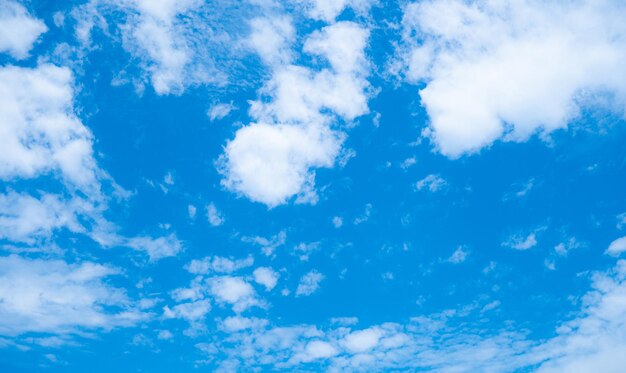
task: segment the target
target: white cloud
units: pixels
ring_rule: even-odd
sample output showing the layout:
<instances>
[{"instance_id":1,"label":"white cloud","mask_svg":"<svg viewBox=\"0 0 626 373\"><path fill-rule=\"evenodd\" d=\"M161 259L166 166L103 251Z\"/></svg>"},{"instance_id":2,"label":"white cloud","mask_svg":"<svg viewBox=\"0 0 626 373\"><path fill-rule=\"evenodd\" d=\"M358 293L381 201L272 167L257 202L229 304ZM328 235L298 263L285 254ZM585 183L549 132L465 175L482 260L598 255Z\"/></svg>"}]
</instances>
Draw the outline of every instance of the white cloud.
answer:
<instances>
[{"instance_id":1,"label":"white cloud","mask_svg":"<svg viewBox=\"0 0 626 373\"><path fill-rule=\"evenodd\" d=\"M220 325L222 329L229 333L236 332L248 329L256 329L267 325L267 320L260 319L256 318L248 318L240 316L233 316L225 318Z\"/></svg>"},{"instance_id":2,"label":"white cloud","mask_svg":"<svg viewBox=\"0 0 626 373\"><path fill-rule=\"evenodd\" d=\"M290 63L294 57L291 45L295 41L296 32L294 27L290 18L286 16L277 16L266 18L255 18L250 23L251 30L247 42L248 46L255 51L265 64L271 66L278 66Z\"/></svg>"},{"instance_id":3,"label":"white cloud","mask_svg":"<svg viewBox=\"0 0 626 373\"><path fill-rule=\"evenodd\" d=\"M365 206L365 210L363 214L355 218L353 222L354 225L359 225L363 223L368 221L371 216L372 212L373 206L370 202Z\"/></svg>"},{"instance_id":4,"label":"white cloud","mask_svg":"<svg viewBox=\"0 0 626 373\"><path fill-rule=\"evenodd\" d=\"M163 314L165 318L179 318L184 319L193 324L203 320L210 311L211 309L210 301L206 299L179 304L171 308L166 305L163 309Z\"/></svg>"},{"instance_id":5,"label":"white cloud","mask_svg":"<svg viewBox=\"0 0 626 373\"><path fill-rule=\"evenodd\" d=\"M191 220L194 220L196 216L197 210L197 208L193 205L189 204L191 205L188 205L188 215Z\"/></svg>"},{"instance_id":6,"label":"white cloud","mask_svg":"<svg viewBox=\"0 0 626 373\"><path fill-rule=\"evenodd\" d=\"M598 95L611 96L616 111L621 114L626 104L626 73L623 68L626 63L626 26L621 20L626 9L623 3L605 0L550 3L522 0L477 3L458 0L430 0L407 5L404 10L404 48L401 56L405 64L405 74L410 81L427 83L419 93L430 118L430 130L426 132L435 142L440 152L451 157L477 151L502 138L506 141L524 141L536 133L548 133L567 126L568 122L577 117L581 108L595 105Z\"/></svg>"},{"instance_id":7,"label":"white cloud","mask_svg":"<svg viewBox=\"0 0 626 373\"><path fill-rule=\"evenodd\" d=\"M11 66L0 67L0 178L6 180L17 177L30 178L55 171L60 172L60 176L69 186L78 188L89 194L98 193L100 186L98 180L99 170L93 157L92 134L80 121L73 112L73 86L72 75L69 69L46 64L31 69Z\"/></svg>"},{"instance_id":8,"label":"white cloud","mask_svg":"<svg viewBox=\"0 0 626 373\"><path fill-rule=\"evenodd\" d=\"M298 0L304 5L310 18L321 20L328 22L332 22L342 13L345 8L349 7L353 8L356 13L361 15L365 15L376 1L377 0Z\"/></svg>"},{"instance_id":9,"label":"white cloud","mask_svg":"<svg viewBox=\"0 0 626 373\"><path fill-rule=\"evenodd\" d=\"M226 357L223 361L250 370L270 367L283 370L376 371L398 370L455 372L482 371L498 372L535 370L541 372L598 371L619 373L624 367L623 350L626 346L626 338L623 332L626 321L626 261L620 260L614 269L593 275L592 290L582 297L582 307L573 319L559 326L554 337L536 340L530 339L529 332L515 332L510 329L482 331L466 320L500 307L500 301L493 301L478 307L474 306L469 309L449 310L434 315L414 317L404 324L385 323L354 331L345 325L323 329L310 325L276 327L266 322L234 321L235 327L228 329L227 343L218 343L213 348L224 353Z\"/></svg>"},{"instance_id":10,"label":"white cloud","mask_svg":"<svg viewBox=\"0 0 626 373\"><path fill-rule=\"evenodd\" d=\"M227 303L231 304L235 312L239 313L253 306L257 306L262 304L255 297L255 292L252 286L240 277L222 276L220 277L214 277L207 280L211 294L215 297L218 302Z\"/></svg>"},{"instance_id":11,"label":"white cloud","mask_svg":"<svg viewBox=\"0 0 626 373\"><path fill-rule=\"evenodd\" d=\"M227 188L242 194L254 201L260 202L272 207L285 203L293 195L309 196L314 193L314 173L310 172L310 168L332 167L343 138L323 125L312 125L304 127L291 125L275 125L256 123L238 130L235 138L227 144L224 155L222 172L226 177L222 182Z\"/></svg>"},{"instance_id":12,"label":"white cloud","mask_svg":"<svg viewBox=\"0 0 626 373\"><path fill-rule=\"evenodd\" d=\"M286 231L282 230L277 234L268 239L268 238L258 236L254 237L243 237L241 241L254 243L262 247L262 252L267 256L273 255L275 250L279 247L285 244L287 236Z\"/></svg>"},{"instance_id":13,"label":"white cloud","mask_svg":"<svg viewBox=\"0 0 626 373\"><path fill-rule=\"evenodd\" d=\"M370 329L361 330L353 332L348 335L344 338L343 343L347 350L353 353L361 353L372 349L378 344L380 339L382 335L382 332L376 328L368 328Z\"/></svg>"},{"instance_id":14,"label":"white cloud","mask_svg":"<svg viewBox=\"0 0 626 373\"><path fill-rule=\"evenodd\" d=\"M119 0L108 1L102 0L92 0L87 3L74 9L72 13L77 22L76 29L77 38L87 47L91 44L91 32L96 26L104 29L106 35L112 35L111 28L115 27L116 34L121 34L122 44L142 70L142 76L132 78L140 87L139 91L143 91L143 81L148 80L158 95L181 94L189 87L206 84L223 85L227 80L226 67L217 61L231 52L225 45L234 45L235 35L239 33L237 27L225 31L225 24L217 19L214 15L229 16L229 2L208 5L204 0L137 0L133 1Z\"/></svg>"},{"instance_id":15,"label":"white cloud","mask_svg":"<svg viewBox=\"0 0 626 373\"><path fill-rule=\"evenodd\" d=\"M311 55L329 61L330 67L316 72L311 69L286 63L282 57L272 57L273 76L260 91L262 98L251 104L250 115L257 121L238 130L233 140L229 141L219 162L220 170L224 177L222 183L226 188L271 207L286 203L290 198L297 196L296 203L316 203L318 198L314 188L316 168L331 168L336 163L345 135L330 128L330 124L337 120L337 116L349 121L368 112L367 99L368 82L365 78L368 72L368 66L364 51L369 35L367 30L351 22L339 22L310 34L304 43L303 51Z\"/></svg>"},{"instance_id":16,"label":"white cloud","mask_svg":"<svg viewBox=\"0 0 626 373\"><path fill-rule=\"evenodd\" d=\"M105 279L118 273L117 269L89 262L71 264L58 260L26 259L14 255L0 258L0 334L12 336L30 332L61 334L70 334L79 333L83 330L98 329L108 330L115 327L132 326L149 316L137 310L122 290L108 285Z\"/></svg>"},{"instance_id":17,"label":"white cloud","mask_svg":"<svg viewBox=\"0 0 626 373\"><path fill-rule=\"evenodd\" d=\"M214 105L208 110L207 115L211 121L220 120L228 116L231 112L231 111L237 109L232 102L227 104L225 103L221 103Z\"/></svg>"},{"instance_id":18,"label":"white cloud","mask_svg":"<svg viewBox=\"0 0 626 373\"><path fill-rule=\"evenodd\" d=\"M303 243L300 243L294 247L294 253L298 256L301 261L308 261L311 254L313 252L318 250L320 245L319 242L315 242L307 243L301 242Z\"/></svg>"},{"instance_id":19,"label":"white cloud","mask_svg":"<svg viewBox=\"0 0 626 373\"><path fill-rule=\"evenodd\" d=\"M439 175L431 174L416 183L416 189L419 191L426 189L431 192L436 192L444 188L447 184L446 180L442 178Z\"/></svg>"},{"instance_id":20,"label":"white cloud","mask_svg":"<svg viewBox=\"0 0 626 373\"><path fill-rule=\"evenodd\" d=\"M5 0L0 5L0 52L8 53L13 57L17 59L23 59L28 57L30 51L40 35L47 31L47 28L42 21L31 16L23 5L13 0Z\"/></svg>"},{"instance_id":21,"label":"white cloud","mask_svg":"<svg viewBox=\"0 0 626 373\"><path fill-rule=\"evenodd\" d=\"M269 291L273 289L276 285L280 275L272 269L267 267L260 267L255 269L253 273L254 278L255 282L262 285Z\"/></svg>"},{"instance_id":22,"label":"white cloud","mask_svg":"<svg viewBox=\"0 0 626 373\"><path fill-rule=\"evenodd\" d=\"M611 242L611 243L606 251L606 254L613 256L618 256L625 251L626 251L626 236L617 239Z\"/></svg>"},{"instance_id":23,"label":"white cloud","mask_svg":"<svg viewBox=\"0 0 626 373\"><path fill-rule=\"evenodd\" d=\"M463 247L458 247L455 251L447 260L449 262L454 264L458 264L464 262L469 254L469 252L464 250Z\"/></svg>"},{"instance_id":24,"label":"white cloud","mask_svg":"<svg viewBox=\"0 0 626 373\"><path fill-rule=\"evenodd\" d=\"M212 226L216 227L222 225L224 222L224 218L220 211L217 208L214 203L210 203L206 208L207 212L207 217L208 221Z\"/></svg>"},{"instance_id":25,"label":"white cloud","mask_svg":"<svg viewBox=\"0 0 626 373\"><path fill-rule=\"evenodd\" d=\"M190 273L197 274L222 273L232 273L241 269L249 267L253 265L254 261L253 257L250 256L244 259L236 259L238 260L217 256L209 257L200 260L194 259L185 267Z\"/></svg>"},{"instance_id":26,"label":"white cloud","mask_svg":"<svg viewBox=\"0 0 626 373\"><path fill-rule=\"evenodd\" d=\"M517 234L510 236L506 241L502 242L501 246L512 248L518 250L527 250L532 248L537 245L536 233L534 232L525 236L521 236Z\"/></svg>"},{"instance_id":27,"label":"white cloud","mask_svg":"<svg viewBox=\"0 0 626 373\"><path fill-rule=\"evenodd\" d=\"M336 228L340 228L343 224L343 218L339 216L334 216L332 220L333 226Z\"/></svg>"},{"instance_id":28,"label":"white cloud","mask_svg":"<svg viewBox=\"0 0 626 373\"><path fill-rule=\"evenodd\" d=\"M14 242L22 242L32 244L40 238L49 238L55 230L66 227L73 232L83 232L84 228L78 221L78 212L84 208L84 202L80 200L66 201L61 199L58 195L44 194L38 199L26 194L19 194L12 191L6 194L0 194L0 238L8 239Z\"/></svg>"},{"instance_id":29,"label":"white cloud","mask_svg":"<svg viewBox=\"0 0 626 373\"><path fill-rule=\"evenodd\" d=\"M312 270L306 274L301 278L296 291L296 296L308 296L314 293L319 289L320 283L324 280L325 276L316 270Z\"/></svg>"},{"instance_id":30,"label":"white cloud","mask_svg":"<svg viewBox=\"0 0 626 373\"><path fill-rule=\"evenodd\" d=\"M160 259L177 255L177 254L184 249L181 242L173 232L171 235L156 238L145 236L140 236L127 239L123 239L122 245L132 248L136 250L143 251L149 256L150 261L155 261Z\"/></svg>"}]
</instances>

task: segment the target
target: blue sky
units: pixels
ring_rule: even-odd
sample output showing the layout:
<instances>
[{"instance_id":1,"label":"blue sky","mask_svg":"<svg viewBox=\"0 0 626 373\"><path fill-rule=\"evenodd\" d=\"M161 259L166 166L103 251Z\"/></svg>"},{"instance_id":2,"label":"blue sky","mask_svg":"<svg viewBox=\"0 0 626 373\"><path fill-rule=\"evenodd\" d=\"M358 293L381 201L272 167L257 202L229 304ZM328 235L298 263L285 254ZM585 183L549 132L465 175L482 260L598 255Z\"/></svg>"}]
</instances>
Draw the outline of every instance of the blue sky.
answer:
<instances>
[{"instance_id":1,"label":"blue sky","mask_svg":"<svg viewBox=\"0 0 626 373\"><path fill-rule=\"evenodd\" d=\"M626 248L625 142L626 76L626 6L612 1L543 2L530 0L483 1L269 0L146 0L24 1L5 0L0 6L0 370L8 372L145 372L246 371L620 372L626 361L626 262L621 257Z\"/></svg>"}]
</instances>

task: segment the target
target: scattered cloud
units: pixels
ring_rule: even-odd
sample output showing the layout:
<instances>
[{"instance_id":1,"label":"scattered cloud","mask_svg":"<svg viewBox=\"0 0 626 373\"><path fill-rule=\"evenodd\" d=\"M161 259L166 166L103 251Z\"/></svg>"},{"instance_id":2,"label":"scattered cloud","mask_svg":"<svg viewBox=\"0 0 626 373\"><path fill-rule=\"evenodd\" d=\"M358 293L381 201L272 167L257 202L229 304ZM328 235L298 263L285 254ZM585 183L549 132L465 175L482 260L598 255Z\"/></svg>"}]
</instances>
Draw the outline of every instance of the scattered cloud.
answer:
<instances>
[{"instance_id":1,"label":"scattered cloud","mask_svg":"<svg viewBox=\"0 0 626 373\"><path fill-rule=\"evenodd\" d=\"M449 263L458 264L464 262L469 254L469 251L465 250L462 246L459 246L454 252L447 260Z\"/></svg>"},{"instance_id":2,"label":"scattered cloud","mask_svg":"<svg viewBox=\"0 0 626 373\"><path fill-rule=\"evenodd\" d=\"M207 115L211 121L220 120L228 116L232 111L236 109L236 106L231 102L227 104L225 103L214 104L207 112Z\"/></svg>"},{"instance_id":3,"label":"scattered cloud","mask_svg":"<svg viewBox=\"0 0 626 373\"><path fill-rule=\"evenodd\" d=\"M443 189L447 184L446 180L438 175L434 174L430 174L416 183L416 189L419 191L423 190L427 190L434 193Z\"/></svg>"},{"instance_id":4,"label":"scattered cloud","mask_svg":"<svg viewBox=\"0 0 626 373\"><path fill-rule=\"evenodd\" d=\"M215 256L211 257L207 257L203 259L194 259L185 267L191 274L199 274L204 275L212 273L232 273L244 268L252 266L254 262L253 256L249 256L244 259L236 259Z\"/></svg>"},{"instance_id":5,"label":"scattered cloud","mask_svg":"<svg viewBox=\"0 0 626 373\"><path fill-rule=\"evenodd\" d=\"M207 212L207 218L210 225L215 227L219 226L223 224L225 219L221 213L217 208L214 203L210 203L206 208Z\"/></svg>"},{"instance_id":6,"label":"scattered cloud","mask_svg":"<svg viewBox=\"0 0 626 373\"><path fill-rule=\"evenodd\" d=\"M320 283L324 280L325 276L316 270L312 270L306 274L301 278L296 291L296 296L308 296L316 292L319 288Z\"/></svg>"}]
</instances>

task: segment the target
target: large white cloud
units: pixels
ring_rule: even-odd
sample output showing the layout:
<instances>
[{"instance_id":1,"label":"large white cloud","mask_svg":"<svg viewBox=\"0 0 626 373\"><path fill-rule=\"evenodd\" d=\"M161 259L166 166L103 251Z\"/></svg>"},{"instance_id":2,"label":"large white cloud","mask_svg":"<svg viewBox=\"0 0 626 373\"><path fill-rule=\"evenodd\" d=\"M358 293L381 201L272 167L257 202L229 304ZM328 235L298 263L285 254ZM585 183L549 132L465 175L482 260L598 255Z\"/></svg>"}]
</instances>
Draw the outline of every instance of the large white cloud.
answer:
<instances>
[{"instance_id":1,"label":"large white cloud","mask_svg":"<svg viewBox=\"0 0 626 373\"><path fill-rule=\"evenodd\" d=\"M320 57L331 66L317 70L311 68L284 63L285 58L266 57L274 71L273 76L260 91L263 98L251 104L250 115L258 121L238 130L234 139L228 143L220 160L220 170L224 176L223 185L227 188L271 207L287 202L292 196L298 196L298 202L316 203L317 197L314 187L315 177L314 168L332 168L340 151L345 134L331 128L338 117L349 121L368 112L367 97L368 83L366 79L368 68L365 52L369 31L353 22L339 22L312 33L305 41L303 51L313 56Z\"/></svg>"},{"instance_id":2,"label":"large white cloud","mask_svg":"<svg viewBox=\"0 0 626 373\"><path fill-rule=\"evenodd\" d=\"M87 330L100 329L106 330L120 326L131 326L147 318L148 315L142 312L129 300L124 291L107 284L105 279L118 273L117 269L89 262L70 264L60 260L24 259L17 256L0 257L0 335L13 336L31 332L59 334L72 334Z\"/></svg>"},{"instance_id":3,"label":"large white cloud","mask_svg":"<svg viewBox=\"0 0 626 373\"><path fill-rule=\"evenodd\" d=\"M501 138L507 141L524 141L534 133L548 133L567 126L570 121L578 116L581 108L598 103L599 97L610 98L619 114L623 112L626 100L626 25L622 21L626 11L626 6L621 2L603 0L549 3L531 0L509 0L497 2L487 2L452 0L432 0L407 4L404 13L405 72L408 80L427 84L419 93L430 118L430 135L442 153L451 157L477 151Z\"/></svg>"},{"instance_id":4,"label":"large white cloud","mask_svg":"<svg viewBox=\"0 0 626 373\"><path fill-rule=\"evenodd\" d=\"M4 0L0 5L0 52L8 53L13 57L17 59L23 59L29 56L29 52L40 35L47 31L47 28L43 22L31 16L23 5L12 0Z\"/></svg>"},{"instance_id":5,"label":"large white cloud","mask_svg":"<svg viewBox=\"0 0 626 373\"><path fill-rule=\"evenodd\" d=\"M32 69L12 66L0 67L0 178L6 180L17 178L32 178L44 173L58 172L63 180L72 187L78 188L90 193L97 192L99 188L97 165L93 157L92 134L74 114L73 101L73 79L69 69L48 64L44 64Z\"/></svg>"},{"instance_id":6,"label":"large white cloud","mask_svg":"<svg viewBox=\"0 0 626 373\"><path fill-rule=\"evenodd\" d=\"M294 125L275 125L258 123L247 126L237 131L236 136L225 148L224 171L226 177L223 181L223 185L246 196L252 200L264 203L271 207L284 203L290 197L299 193L304 199L313 193L314 175L310 172L310 168L332 167L339 151L342 137L325 126L321 125L300 126Z\"/></svg>"}]
</instances>

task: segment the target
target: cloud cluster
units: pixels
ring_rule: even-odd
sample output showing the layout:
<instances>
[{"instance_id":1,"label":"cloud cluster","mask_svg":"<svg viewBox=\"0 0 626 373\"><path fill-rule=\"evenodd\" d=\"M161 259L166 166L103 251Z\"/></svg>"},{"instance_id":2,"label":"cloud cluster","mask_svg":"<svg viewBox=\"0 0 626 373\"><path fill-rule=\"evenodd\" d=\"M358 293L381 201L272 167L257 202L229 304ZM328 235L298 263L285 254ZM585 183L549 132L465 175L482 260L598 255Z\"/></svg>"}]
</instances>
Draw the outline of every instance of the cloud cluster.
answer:
<instances>
[{"instance_id":1,"label":"cloud cluster","mask_svg":"<svg viewBox=\"0 0 626 373\"><path fill-rule=\"evenodd\" d=\"M623 332L626 321L626 261L619 261L615 267L606 272L594 274L591 291L584 296L578 316L558 327L553 337L537 340L530 339L528 334L507 329L488 332L475 325L465 322L471 312L483 312L500 304L496 301L466 309L448 310L438 314L415 317L404 323L386 323L358 328L351 322L345 325L321 326L306 325L276 326L267 320L238 317L236 327L222 329L227 335L217 338L209 351L220 362L222 371L236 367L250 369L268 367L281 370L370 371L399 370L452 371L483 371L500 372L531 369L541 372L582 371L600 370L604 372L621 372L624 360L622 352L626 343L626 336Z\"/></svg>"},{"instance_id":2,"label":"cloud cluster","mask_svg":"<svg viewBox=\"0 0 626 373\"><path fill-rule=\"evenodd\" d=\"M349 121L368 112L367 97L368 84L367 79L368 67L365 51L369 34L368 30L352 22L337 22L318 30L307 36L302 51L319 60L323 67L316 69L291 63L294 53L289 47L294 37L293 27L285 17L252 20L251 44L274 73L272 77L260 91L262 98L252 103L250 114L256 121L238 130L233 140L229 141L219 162L221 171L224 176L222 183L226 188L271 207L286 203L292 196L297 196L297 202L315 203L318 199L315 189L315 168L332 168L340 151L345 135L331 127L338 118ZM266 50L266 44L274 47Z\"/></svg>"},{"instance_id":3,"label":"cloud cluster","mask_svg":"<svg viewBox=\"0 0 626 373\"><path fill-rule=\"evenodd\" d=\"M404 9L402 58L406 77L409 81L426 83L419 95L430 118L430 128L425 134L431 137L440 152L451 157L478 151L499 139L507 141L523 141L536 133L547 134L557 129L566 127L571 120L577 117L581 108L595 105L599 102L612 102L610 109L623 114L626 103L626 74L623 67L626 63L626 27L621 20L626 9L623 3L605 0L548 3L530 0L509 0L497 2L484 2L453 0L430 0L408 4Z\"/></svg>"}]
</instances>

